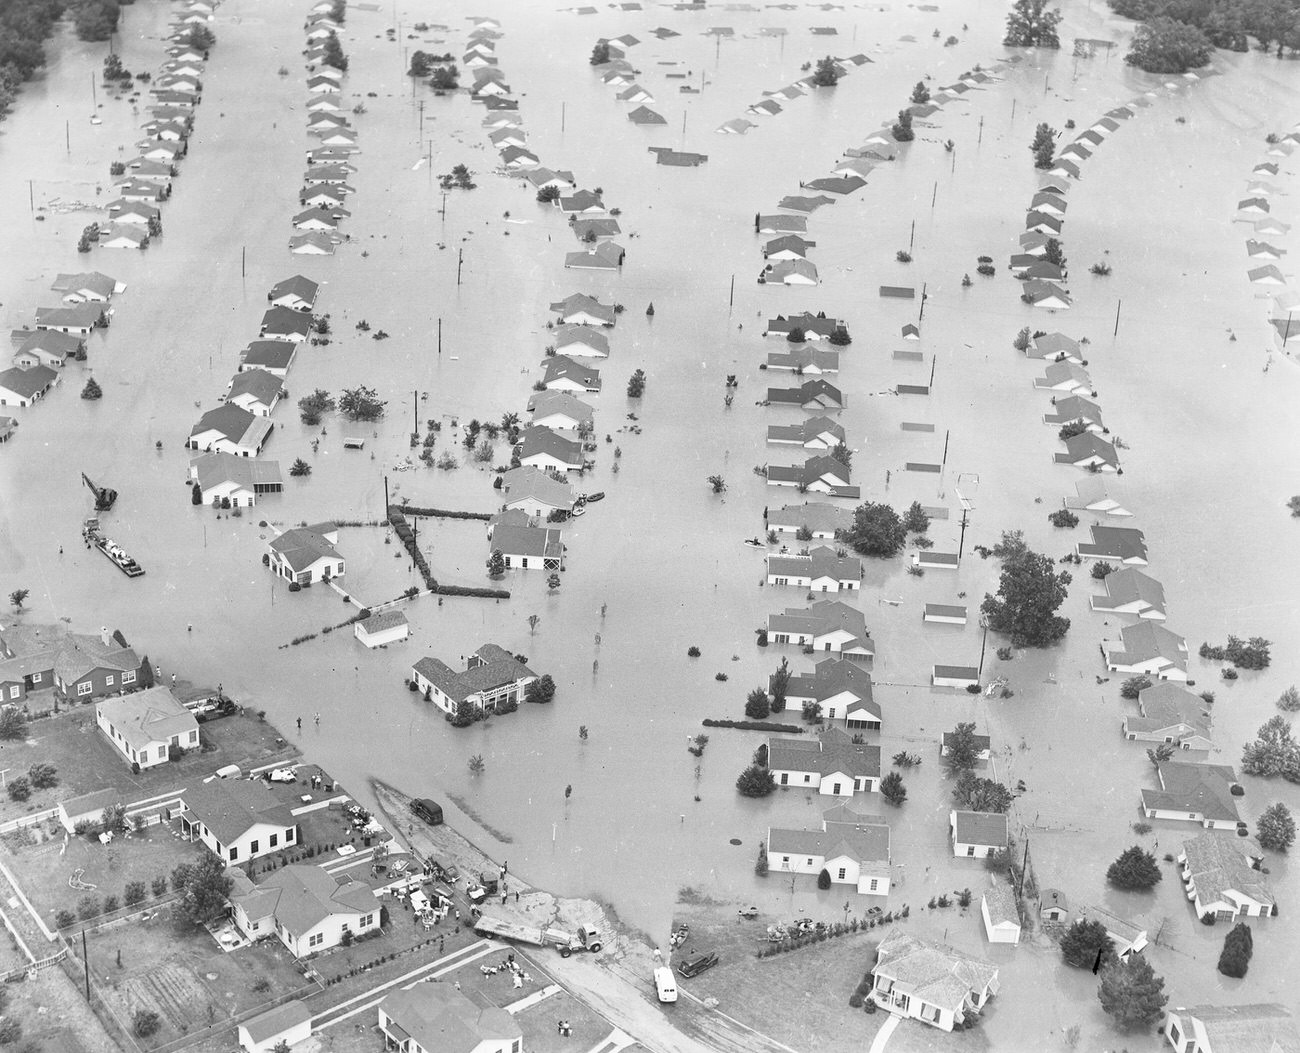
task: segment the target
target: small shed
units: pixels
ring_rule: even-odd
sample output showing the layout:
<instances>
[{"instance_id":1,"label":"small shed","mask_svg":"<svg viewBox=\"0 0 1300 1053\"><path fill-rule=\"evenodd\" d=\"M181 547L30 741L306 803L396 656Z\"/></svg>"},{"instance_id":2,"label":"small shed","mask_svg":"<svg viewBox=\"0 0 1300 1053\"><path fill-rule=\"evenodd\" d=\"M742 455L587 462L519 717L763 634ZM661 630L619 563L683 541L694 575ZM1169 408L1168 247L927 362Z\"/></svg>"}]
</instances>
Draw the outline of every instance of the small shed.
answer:
<instances>
[{"instance_id":1,"label":"small shed","mask_svg":"<svg viewBox=\"0 0 1300 1053\"><path fill-rule=\"evenodd\" d=\"M311 1013L303 1002L294 1000L250 1019L239 1025L238 1036L241 1048L248 1053L269 1053L281 1040L291 1046L311 1036Z\"/></svg>"},{"instance_id":2,"label":"small shed","mask_svg":"<svg viewBox=\"0 0 1300 1053\"><path fill-rule=\"evenodd\" d=\"M951 605L931 603L926 603L924 609L923 620L927 622L944 624L967 625L967 608L963 605Z\"/></svg>"},{"instance_id":3,"label":"small shed","mask_svg":"<svg viewBox=\"0 0 1300 1053\"><path fill-rule=\"evenodd\" d=\"M396 610L390 610L371 614L366 618L354 623L354 636L368 648L373 648L406 639L409 635L409 624L404 612Z\"/></svg>"},{"instance_id":4,"label":"small shed","mask_svg":"<svg viewBox=\"0 0 1300 1053\"><path fill-rule=\"evenodd\" d=\"M58 818L62 826L70 833L75 833L76 826L82 821L95 823L101 819L103 811L106 807L122 803L121 794L114 788L105 788L60 802L57 807Z\"/></svg>"},{"instance_id":5,"label":"small shed","mask_svg":"<svg viewBox=\"0 0 1300 1053\"><path fill-rule=\"evenodd\" d=\"M913 555L912 563L915 567L934 569L947 569L954 570L958 569L960 560L958 554L954 553L938 552L931 550L921 550Z\"/></svg>"},{"instance_id":6,"label":"small shed","mask_svg":"<svg viewBox=\"0 0 1300 1053\"><path fill-rule=\"evenodd\" d=\"M944 665L935 664L932 668L932 686L945 687L966 688L973 685L978 685L979 675L977 667L971 667Z\"/></svg>"},{"instance_id":7,"label":"small shed","mask_svg":"<svg viewBox=\"0 0 1300 1053\"><path fill-rule=\"evenodd\" d=\"M1056 921L1064 921L1069 911L1068 901L1063 892L1053 888L1041 889L1039 900L1039 907L1040 915L1043 920Z\"/></svg>"},{"instance_id":8,"label":"small shed","mask_svg":"<svg viewBox=\"0 0 1300 1053\"><path fill-rule=\"evenodd\" d=\"M343 440L343 445L345 449L353 449L360 450L364 448L365 442L365 438L360 436L345 436Z\"/></svg>"},{"instance_id":9,"label":"small shed","mask_svg":"<svg viewBox=\"0 0 1300 1053\"><path fill-rule=\"evenodd\" d=\"M1000 884L987 890L981 899L981 912L987 937L990 943L1018 944L1020 938L1021 928L1017 906L1013 892L1008 886Z\"/></svg>"}]
</instances>

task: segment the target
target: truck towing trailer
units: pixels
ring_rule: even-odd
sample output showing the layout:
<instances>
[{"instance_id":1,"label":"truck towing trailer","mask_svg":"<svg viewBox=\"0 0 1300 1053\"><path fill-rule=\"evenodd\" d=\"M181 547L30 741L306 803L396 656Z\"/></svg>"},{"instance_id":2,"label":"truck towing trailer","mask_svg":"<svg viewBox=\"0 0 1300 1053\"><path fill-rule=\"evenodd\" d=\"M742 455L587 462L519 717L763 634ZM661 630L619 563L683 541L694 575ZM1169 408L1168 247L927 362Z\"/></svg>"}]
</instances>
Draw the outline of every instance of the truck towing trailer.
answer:
<instances>
[{"instance_id":1,"label":"truck towing trailer","mask_svg":"<svg viewBox=\"0 0 1300 1053\"><path fill-rule=\"evenodd\" d=\"M552 945L566 958L576 951L598 952L602 946L599 930L581 925L574 934L559 928L539 928L484 914L475 920L475 930L479 935L492 936L509 941L543 947Z\"/></svg>"}]
</instances>

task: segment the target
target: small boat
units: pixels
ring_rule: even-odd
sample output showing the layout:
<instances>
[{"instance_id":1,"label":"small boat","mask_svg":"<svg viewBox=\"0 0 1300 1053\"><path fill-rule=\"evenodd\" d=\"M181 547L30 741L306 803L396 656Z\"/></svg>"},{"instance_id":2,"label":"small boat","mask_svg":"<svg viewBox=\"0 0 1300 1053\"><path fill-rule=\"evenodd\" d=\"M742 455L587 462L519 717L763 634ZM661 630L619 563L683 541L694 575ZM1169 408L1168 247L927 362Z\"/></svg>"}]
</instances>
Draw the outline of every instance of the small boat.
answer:
<instances>
[{"instance_id":1,"label":"small boat","mask_svg":"<svg viewBox=\"0 0 1300 1053\"><path fill-rule=\"evenodd\" d=\"M586 514L586 510L585 505L581 504L576 504L570 512L571 517L578 517Z\"/></svg>"},{"instance_id":2,"label":"small boat","mask_svg":"<svg viewBox=\"0 0 1300 1053\"><path fill-rule=\"evenodd\" d=\"M585 502L591 503L592 502L597 502L605 498L605 492L596 492L596 493L585 495Z\"/></svg>"},{"instance_id":3,"label":"small boat","mask_svg":"<svg viewBox=\"0 0 1300 1053\"><path fill-rule=\"evenodd\" d=\"M759 548L764 547L764 543L760 540L756 538L751 538L749 539L744 539L743 543L748 546Z\"/></svg>"}]
</instances>

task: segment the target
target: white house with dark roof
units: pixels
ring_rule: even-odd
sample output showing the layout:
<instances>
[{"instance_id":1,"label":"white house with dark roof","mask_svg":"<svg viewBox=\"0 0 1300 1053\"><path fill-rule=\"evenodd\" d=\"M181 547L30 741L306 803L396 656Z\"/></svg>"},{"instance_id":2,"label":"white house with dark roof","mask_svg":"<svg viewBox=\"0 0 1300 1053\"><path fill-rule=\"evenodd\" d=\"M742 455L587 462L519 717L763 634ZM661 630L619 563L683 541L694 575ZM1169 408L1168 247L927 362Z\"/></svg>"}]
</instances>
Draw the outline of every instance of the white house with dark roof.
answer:
<instances>
[{"instance_id":1,"label":"white house with dark roof","mask_svg":"<svg viewBox=\"0 0 1300 1053\"><path fill-rule=\"evenodd\" d=\"M1208 750L1213 747L1210 716L1205 699L1178 685L1165 680L1143 690L1138 695L1139 716L1126 715L1122 723L1123 734L1127 740L1173 744L1184 750Z\"/></svg>"},{"instance_id":2,"label":"white house with dark roof","mask_svg":"<svg viewBox=\"0 0 1300 1053\"><path fill-rule=\"evenodd\" d=\"M850 484L850 470L847 465L830 454L821 454L808 458L802 465L768 465L766 471L767 482L769 486L796 488L803 492L854 499L860 496L860 487Z\"/></svg>"},{"instance_id":3,"label":"white house with dark roof","mask_svg":"<svg viewBox=\"0 0 1300 1053\"><path fill-rule=\"evenodd\" d=\"M1210 830L1236 830L1243 825L1232 788L1239 785L1235 771L1231 766L1202 763L1184 763L1170 761L1155 769L1160 789L1142 788L1141 793L1142 810L1147 819L1163 819L1198 823Z\"/></svg>"},{"instance_id":4,"label":"white house with dark roof","mask_svg":"<svg viewBox=\"0 0 1300 1053\"><path fill-rule=\"evenodd\" d=\"M804 312L788 316L780 315L767 321L762 336L779 336L788 339L790 333L797 328L803 333L805 340L829 339L838 333L845 334L847 331L842 320L831 318L819 313ZM806 225L806 217L781 216L776 218L793 221ZM795 233L802 233L806 227L800 225Z\"/></svg>"},{"instance_id":5,"label":"white house with dark roof","mask_svg":"<svg viewBox=\"0 0 1300 1053\"><path fill-rule=\"evenodd\" d=\"M1066 361L1081 366L1084 357L1082 348L1079 342L1058 332L1032 337L1024 352L1027 358L1054 361Z\"/></svg>"},{"instance_id":6,"label":"white house with dark roof","mask_svg":"<svg viewBox=\"0 0 1300 1053\"><path fill-rule=\"evenodd\" d=\"M1093 539L1091 543L1081 542L1076 545L1076 552L1082 559L1101 559L1129 566L1141 567L1149 564L1148 551L1143 531L1129 527L1111 527L1094 524L1089 528Z\"/></svg>"},{"instance_id":7,"label":"white house with dark roof","mask_svg":"<svg viewBox=\"0 0 1300 1053\"><path fill-rule=\"evenodd\" d=\"M1300 1034L1288 1009L1276 1002L1225 1006L1207 1005L1167 1009L1162 1034L1175 1053L1300 1053Z\"/></svg>"},{"instance_id":8,"label":"white house with dark roof","mask_svg":"<svg viewBox=\"0 0 1300 1053\"><path fill-rule=\"evenodd\" d=\"M388 610L374 613L354 623L354 632L355 638L369 648L379 647L406 639L409 635L409 623L405 614L399 610Z\"/></svg>"},{"instance_id":9,"label":"white house with dark roof","mask_svg":"<svg viewBox=\"0 0 1300 1053\"><path fill-rule=\"evenodd\" d=\"M193 427L186 443L190 449L212 452L223 452L250 458L259 454L272 433L273 425L268 418L256 415L237 405L226 403L205 413Z\"/></svg>"},{"instance_id":10,"label":"white house with dark roof","mask_svg":"<svg viewBox=\"0 0 1300 1053\"><path fill-rule=\"evenodd\" d=\"M1216 921L1233 922L1242 917L1266 917L1272 914L1277 901L1270 884L1259 868L1262 861L1262 853L1256 841L1211 831L1184 842L1178 861L1184 886L1198 918L1213 917Z\"/></svg>"},{"instance_id":11,"label":"white house with dark roof","mask_svg":"<svg viewBox=\"0 0 1300 1053\"><path fill-rule=\"evenodd\" d=\"M522 704L527 686L537 679L537 674L503 648L493 644L484 644L470 656L465 670L457 672L437 658L424 657L413 666L412 679L421 693L445 712L454 715L461 702L467 703L478 713L493 713L505 703Z\"/></svg>"},{"instance_id":12,"label":"white house with dark roof","mask_svg":"<svg viewBox=\"0 0 1300 1053\"><path fill-rule=\"evenodd\" d=\"M299 346L297 342L278 340L257 340L251 342L241 353L239 371L262 370L282 378L286 376L294 361Z\"/></svg>"},{"instance_id":13,"label":"white house with dark roof","mask_svg":"<svg viewBox=\"0 0 1300 1053\"><path fill-rule=\"evenodd\" d=\"M50 288L63 294L62 298L65 303L94 302L105 302L125 290L126 284L100 272L84 272L69 274L59 273Z\"/></svg>"},{"instance_id":14,"label":"white house with dark roof","mask_svg":"<svg viewBox=\"0 0 1300 1053\"><path fill-rule=\"evenodd\" d=\"M338 528L332 521L305 527L291 528L269 542L270 567L276 575L301 585L343 576L346 562L336 548L338 540Z\"/></svg>"},{"instance_id":15,"label":"white house with dark roof","mask_svg":"<svg viewBox=\"0 0 1300 1053\"><path fill-rule=\"evenodd\" d=\"M560 530L552 527L514 525L506 522L499 522L492 527L489 537L490 551L501 551L507 569L526 569L561 570L563 566L564 547Z\"/></svg>"},{"instance_id":16,"label":"white house with dark roof","mask_svg":"<svg viewBox=\"0 0 1300 1053\"><path fill-rule=\"evenodd\" d=\"M447 984L419 984L387 994L378 1006L379 1029L384 1036L386 1048L399 1049L406 1053L523 1053L523 1034L514 1017L504 1009L481 1005Z\"/></svg>"},{"instance_id":17,"label":"white house with dark roof","mask_svg":"<svg viewBox=\"0 0 1300 1053\"><path fill-rule=\"evenodd\" d=\"M820 350L811 345L800 345L786 350L769 352L766 360L767 370L793 372L801 376L815 377L839 373L840 357L838 350Z\"/></svg>"},{"instance_id":18,"label":"white house with dark roof","mask_svg":"<svg viewBox=\"0 0 1300 1053\"><path fill-rule=\"evenodd\" d=\"M1188 681L1187 667L1188 649L1183 637L1152 621L1144 621L1121 628L1119 640L1103 640L1102 647L1107 669L1112 672L1133 675L1144 675L1162 680Z\"/></svg>"},{"instance_id":19,"label":"white house with dark roof","mask_svg":"<svg viewBox=\"0 0 1300 1053\"><path fill-rule=\"evenodd\" d=\"M769 615L767 627L769 641L773 644L791 644L837 654L869 663L874 659L874 646L865 627L865 618L861 611L839 601L824 600L815 602L806 608L787 608L782 613Z\"/></svg>"},{"instance_id":20,"label":"white house with dark roof","mask_svg":"<svg viewBox=\"0 0 1300 1053\"><path fill-rule=\"evenodd\" d=\"M281 378L267 371L255 369L240 371L233 375L229 384L226 398L227 402L246 410L256 416L268 417L284 395L284 386Z\"/></svg>"},{"instance_id":21,"label":"white house with dark roof","mask_svg":"<svg viewBox=\"0 0 1300 1053\"><path fill-rule=\"evenodd\" d=\"M1095 395L1091 379L1084 367L1068 362L1057 362L1048 366L1043 377L1035 378L1034 387L1039 390L1055 391L1073 395L1086 396Z\"/></svg>"},{"instance_id":22,"label":"white house with dark roof","mask_svg":"<svg viewBox=\"0 0 1300 1053\"><path fill-rule=\"evenodd\" d=\"M1052 411L1043 417L1044 423L1058 427L1069 425L1081 426L1088 431L1098 435L1106 433L1100 408L1095 402L1078 395L1069 395L1054 399Z\"/></svg>"},{"instance_id":23,"label":"white house with dark roof","mask_svg":"<svg viewBox=\"0 0 1300 1053\"><path fill-rule=\"evenodd\" d=\"M13 359L15 367L26 370L38 365L57 369L64 366L68 358L74 357L85 349L85 338L77 336L48 331L23 332L20 345Z\"/></svg>"},{"instance_id":24,"label":"white house with dark roof","mask_svg":"<svg viewBox=\"0 0 1300 1053\"><path fill-rule=\"evenodd\" d=\"M794 586L817 592L857 591L860 587L862 575L861 559L856 556L842 555L827 546L818 546L802 554L787 554L771 553L767 555L767 584L777 586Z\"/></svg>"},{"instance_id":25,"label":"white house with dark roof","mask_svg":"<svg viewBox=\"0 0 1300 1053\"><path fill-rule=\"evenodd\" d=\"M1115 446L1090 430L1071 436L1065 440L1066 451L1054 453L1054 463L1073 466L1093 472L1118 472L1120 468L1119 456Z\"/></svg>"},{"instance_id":26,"label":"white house with dark roof","mask_svg":"<svg viewBox=\"0 0 1300 1053\"><path fill-rule=\"evenodd\" d=\"M833 539L838 530L846 529L852 525L853 515L852 510L821 502L810 502L800 505L788 505L778 509L769 511L766 524L768 529L781 533L795 534L804 529L810 534L810 539Z\"/></svg>"},{"instance_id":27,"label":"white house with dark roof","mask_svg":"<svg viewBox=\"0 0 1300 1053\"><path fill-rule=\"evenodd\" d=\"M771 737L768 742L768 766L779 787L791 787L815 790L822 795L850 797L858 793L878 792L881 776L880 747L853 742L848 733L837 728L825 728L815 737Z\"/></svg>"},{"instance_id":28,"label":"white house with dark roof","mask_svg":"<svg viewBox=\"0 0 1300 1053\"><path fill-rule=\"evenodd\" d=\"M339 240L338 236L317 231L310 231L290 237L289 248L292 253L299 254L324 255L333 255Z\"/></svg>"},{"instance_id":29,"label":"white house with dark roof","mask_svg":"<svg viewBox=\"0 0 1300 1053\"><path fill-rule=\"evenodd\" d=\"M107 230L101 231L96 243L102 248L119 249L131 249L140 250L146 247L150 239L148 232L135 224L125 223L114 223L109 226Z\"/></svg>"},{"instance_id":30,"label":"white house with dark roof","mask_svg":"<svg viewBox=\"0 0 1300 1053\"><path fill-rule=\"evenodd\" d=\"M226 452L204 453L190 461L189 476L191 481L199 484L203 504L220 506L224 500L229 500L231 507L253 507L260 496L283 492L283 482L278 461L244 458Z\"/></svg>"},{"instance_id":31,"label":"white house with dark roof","mask_svg":"<svg viewBox=\"0 0 1300 1053\"><path fill-rule=\"evenodd\" d=\"M559 479L535 467L522 467L505 472L501 492L504 509L521 509L531 517L546 520L553 511L572 511L574 499L573 487L566 481Z\"/></svg>"},{"instance_id":32,"label":"white house with dark roof","mask_svg":"<svg viewBox=\"0 0 1300 1053\"><path fill-rule=\"evenodd\" d=\"M182 805L179 815L181 835L191 841L199 841L227 864L241 864L298 843L300 839L291 808L257 780L213 779L187 788L181 792Z\"/></svg>"},{"instance_id":33,"label":"white house with dark roof","mask_svg":"<svg viewBox=\"0 0 1300 1053\"><path fill-rule=\"evenodd\" d=\"M363 936L380 928L381 905L368 884L360 881L337 877L320 867L308 864L292 864L274 871L255 886L243 875L231 875L236 884L231 893L232 915L237 927L253 940L273 933L295 958L303 959L344 943L349 933L352 939Z\"/></svg>"},{"instance_id":34,"label":"white house with dark roof","mask_svg":"<svg viewBox=\"0 0 1300 1053\"><path fill-rule=\"evenodd\" d=\"M819 284L819 277L816 265L806 259L794 259L768 262L760 273L759 284L783 284L789 286L813 286Z\"/></svg>"},{"instance_id":35,"label":"white house with dark roof","mask_svg":"<svg viewBox=\"0 0 1300 1053\"><path fill-rule=\"evenodd\" d=\"M1007 847L1009 842L1008 820L1006 814L963 810L951 810L949 818L950 833L954 856L959 858L972 857L979 858L991 856Z\"/></svg>"},{"instance_id":36,"label":"white house with dark roof","mask_svg":"<svg viewBox=\"0 0 1300 1053\"><path fill-rule=\"evenodd\" d=\"M554 333L554 342L557 352L572 357L584 357L607 358L610 352L608 336L588 325L564 324L557 327Z\"/></svg>"},{"instance_id":37,"label":"white house with dark roof","mask_svg":"<svg viewBox=\"0 0 1300 1053\"><path fill-rule=\"evenodd\" d=\"M273 306L264 312L259 331L261 338L292 341L296 343L307 339L311 332L312 320L308 313L285 306Z\"/></svg>"},{"instance_id":38,"label":"white house with dark roof","mask_svg":"<svg viewBox=\"0 0 1300 1053\"><path fill-rule=\"evenodd\" d=\"M845 398L841 390L824 379L813 379L793 388L768 388L766 398L768 403L775 405L795 406L811 411L843 409L845 402Z\"/></svg>"},{"instance_id":39,"label":"white house with dark roof","mask_svg":"<svg viewBox=\"0 0 1300 1053\"><path fill-rule=\"evenodd\" d=\"M897 1016L915 1019L948 1032L976 1018L999 989L997 966L947 945L917 937L900 928L893 928L877 947L877 960L872 972L873 985L870 995L876 1003Z\"/></svg>"},{"instance_id":40,"label":"white house with dark roof","mask_svg":"<svg viewBox=\"0 0 1300 1053\"><path fill-rule=\"evenodd\" d=\"M890 827L884 818L857 812L843 805L825 811L821 830L768 829L767 854L771 871L817 876L825 869L833 885L850 885L860 894L888 896L891 883Z\"/></svg>"},{"instance_id":41,"label":"white house with dark roof","mask_svg":"<svg viewBox=\"0 0 1300 1053\"><path fill-rule=\"evenodd\" d=\"M86 823L91 824L100 822L105 808L117 805L124 805L121 791L114 787L107 787L61 801L56 807L56 816L60 824L70 834L75 834L77 826Z\"/></svg>"},{"instance_id":42,"label":"white house with dark roof","mask_svg":"<svg viewBox=\"0 0 1300 1053\"><path fill-rule=\"evenodd\" d=\"M816 242L807 239L795 234L786 234L768 241L763 248L764 259L775 260L786 260L805 259L810 249L816 247Z\"/></svg>"},{"instance_id":43,"label":"white house with dark roof","mask_svg":"<svg viewBox=\"0 0 1300 1053\"><path fill-rule=\"evenodd\" d=\"M1149 941L1147 929L1140 924L1120 916L1107 909L1097 905L1087 905L1080 909L1079 920L1095 921L1101 924L1112 941L1115 955L1121 959L1127 959L1130 955L1142 952L1148 945Z\"/></svg>"},{"instance_id":44,"label":"white house with dark roof","mask_svg":"<svg viewBox=\"0 0 1300 1053\"><path fill-rule=\"evenodd\" d=\"M545 472L551 470L560 472L581 471L585 465L581 441L566 438L549 428L541 425L531 425L523 430L517 449L521 466L539 469Z\"/></svg>"},{"instance_id":45,"label":"white house with dark roof","mask_svg":"<svg viewBox=\"0 0 1300 1053\"><path fill-rule=\"evenodd\" d=\"M821 704L823 718L827 720L844 720L849 731L880 730L882 718L881 709L874 699L871 675L853 662L842 659L824 658L816 663L812 672L790 675L785 689L787 705L798 712L805 702Z\"/></svg>"},{"instance_id":46,"label":"white house with dark roof","mask_svg":"<svg viewBox=\"0 0 1300 1053\"><path fill-rule=\"evenodd\" d=\"M541 381L546 389L566 392L599 393L601 389L601 379L599 370L580 363L564 355L557 355L546 358L544 365L544 373Z\"/></svg>"},{"instance_id":47,"label":"white house with dark roof","mask_svg":"<svg viewBox=\"0 0 1300 1053\"><path fill-rule=\"evenodd\" d=\"M1158 580L1133 567L1123 567L1113 571L1104 578L1105 596L1094 595L1090 596L1090 606L1094 611L1134 616L1145 620L1164 621L1166 617L1166 606L1163 586Z\"/></svg>"},{"instance_id":48,"label":"white house with dark roof","mask_svg":"<svg viewBox=\"0 0 1300 1053\"><path fill-rule=\"evenodd\" d=\"M198 726L194 716L172 694L167 687L152 687L115 698L108 698L96 703L96 724L128 764L138 764L141 770L167 763L171 748L186 752L200 746Z\"/></svg>"},{"instance_id":49,"label":"white house with dark roof","mask_svg":"<svg viewBox=\"0 0 1300 1053\"><path fill-rule=\"evenodd\" d=\"M830 450L845 441L845 431L842 425L827 416L815 416L795 425L770 425L767 430L767 444L772 445L794 445L813 450Z\"/></svg>"},{"instance_id":50,"label":"white house with dark roof","mask_svg":"<svg viewBox=\"0 0 1300 1053\"><path fill-rule=\"evenodd\" d=\"M10 406L27 407L40 400L58 382L58 373L44 365L34 365L27 368L11 368L0 372L0 406Z\"/></svg>"},{"instance_id":51,"label":"white house with dark roof","mask_svg":"<svg viewBox=\"0 0 1300 1053\"><path fill-rule=\"evenodd\" d=\"M594 421L594 408L568 392L560 391L544 391L533 394L526 405L532 416L532 424L560 431L579 431L592 426Z\"/></svg>"}]
</instances>

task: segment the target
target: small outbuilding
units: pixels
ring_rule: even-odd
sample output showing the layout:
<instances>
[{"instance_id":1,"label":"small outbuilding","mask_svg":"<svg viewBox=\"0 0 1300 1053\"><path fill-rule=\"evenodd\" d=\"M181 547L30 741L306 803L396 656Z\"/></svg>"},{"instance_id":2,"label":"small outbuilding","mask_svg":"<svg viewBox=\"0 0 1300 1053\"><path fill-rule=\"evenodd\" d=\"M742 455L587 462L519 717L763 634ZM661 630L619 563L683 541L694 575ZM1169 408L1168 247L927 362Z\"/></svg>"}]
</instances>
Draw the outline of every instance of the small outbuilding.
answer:
<instances>
[{"instance_id":1,"label":"small outbuilding","mask_svg":"<svg viewBox=\"0 0 1300 1053\"><path fill-rule=\"evenodd\" d=\"M367 647L372 648L407 639L409 635L409 623L405 614L397 609L370 614L370 616L354 623L354 636Z\"/></svg>"},{"instance_id":2,"label":"small outbuilding","mask_svg":"<svg viewBox=\"0 0 1300 1053\"><path fill-rule=\"evenodd\" d=\"M1014 894L1007 885L1000 884L986 890L981 899L981 913L987 938L992 943L1016 944L1020 941L1021 929L1018 909Z\"/></svg>"},{"instance_id":3,"label":"small outbuilding","mask_svg":"<svg viewBox=\"0 0 1300 1053\"><path fill-rule=\"evenodd\" d=\"M293 1000L250 1019L239 1025L238 1037L241 1048L248 1053L270 1053L279 1043L284 1042L291 1046L311 1036L311 1012L302 1001Z\"/></svg>"}]
</instances>

